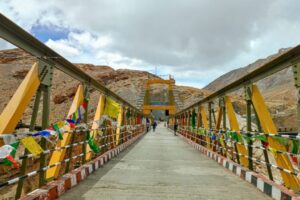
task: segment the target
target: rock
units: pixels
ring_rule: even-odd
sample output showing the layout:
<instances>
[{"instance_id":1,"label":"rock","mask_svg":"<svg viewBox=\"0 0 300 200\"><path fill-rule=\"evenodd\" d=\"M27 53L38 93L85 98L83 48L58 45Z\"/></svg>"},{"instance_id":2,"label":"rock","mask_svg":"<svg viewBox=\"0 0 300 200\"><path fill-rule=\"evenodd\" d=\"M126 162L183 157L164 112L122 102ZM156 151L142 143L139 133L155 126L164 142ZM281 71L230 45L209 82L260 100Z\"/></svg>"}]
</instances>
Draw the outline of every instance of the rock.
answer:
<instances>
[{"instance_id":1,"label":"rock","mask_svg":"<svg viewBox=\"0 0 300 200\"><path fill-rule=\"evenodd\" d=\"M66 96L70 98L74 97L76 93L77 89L78 86L74 87L73 87L66 90Z\"/></svg>"},{"instance_id":2,"label":"rock","mask_svg":"<svg viewBox=\"0 0 300 200\"><path fill-rule=\"evenodd\" d=\"M55 104L60 104L66 101L67 99L68 101L68 97L64 95L59 95L61 94L57 95L53 98L54 105Z\"/></svg>"},{"instance_id":3,"label":"rock","mask_svg":"<svg viewBox=\"0 0 300 200\"><path fill-rule=\"evenodd\" d=\"M24 79L27 74L29 70L27 69L23 69L21 70L15 71L12 76L15 78L20 79Z\"/></svg>"}]
</instances>

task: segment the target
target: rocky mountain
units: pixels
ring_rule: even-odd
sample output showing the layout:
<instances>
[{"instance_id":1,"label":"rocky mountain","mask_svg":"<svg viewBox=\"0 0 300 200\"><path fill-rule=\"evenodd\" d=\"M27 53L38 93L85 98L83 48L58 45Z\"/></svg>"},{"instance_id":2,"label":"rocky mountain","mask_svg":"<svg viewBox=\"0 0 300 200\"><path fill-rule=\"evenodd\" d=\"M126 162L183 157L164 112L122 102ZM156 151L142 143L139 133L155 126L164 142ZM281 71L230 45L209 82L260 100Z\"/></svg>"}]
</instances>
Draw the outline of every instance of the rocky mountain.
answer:
<instances>
[{"instance_id":1,"label":"rocky mountain","mask_svg":"<svg viewBox=\"0 0 300 200\"><path fill-rule=\"evenodd\" d=\"M297 92L294 87L293 77L291 69L287 69L262 80L257 83L262 92L268 106L275 122L278 128L285 128L295 130L297 129L296 120L296 114ZM122 69L116 70L109 66L98 66L90 64L76 64L81 69L118 94L134 105L137 105L139 94L143 91L145 82L149 78L160 78L152 74L144 71ZM0 51L0 112L1 112L27 73L31 66L37 59L25 52L19 49L8 50ZM183 107L187 106L254 70L290 49L281 49L275 54L263 59L260 59L247 66L233 70L223 75L212 82L202 89L176 85L175 88L177 95L177 100L181 102ZM52 122L64 118L66 115L79 82L58 70L55 70L51 97L51 111L50 118ZM245 113L245 107L242 89L232 94L234 95L233 102L236 112L242 117ZM99 97L99 92L91 91L90 117L92 117ZM23 117L23 121L28 122L30 118L33 102L31 102Z\"/></svg>"},{"instance_id":2,"label":"rocky mountain","mask_svg":"<svg viewBox=\"0 0 300 200\"><path fill-rule=\"evenodd\" d=\"M263 95L267 105L278 128L279 129L297 130L296 115L297 92L294 86L293 72L291 68L288 68L261 80L256 83L259 87ZM221 76L207 85L204 89L209 91L214 92L229 84L260 67L281 55L292 48L284 48L286 49L281 49L275 54L271 55L266 58L257 60L257 61L244 67L233 70ZM233 101L237 112L242 115L245 113L245 106L243 98L243 90L238 91L233 93L234 99Z\"/></svg>"},{"instance_id":3,"label":"rocky mountain","mask_svg":"<svg viewBox=\"0 0 300 200\"><path fill-rule=\"evenodd\" d=\"M227 73L224 74L213 81L206 86L205 85L204 89L214 92L231 83L260 67L274 59L278 57L286 52L292 48L283 48L285 49L281 49L275 54L271 55L266 58L262 59L260 59L244 67L239 68L232 70ZM263 83L266 83L265 88L269 88L269 86L273 86L276 84L272 84L269 80ZM284 79L280 79L280 81L284 81Z\"/></svg>"},{"instance_id":4,"label":"rocky mountain","mask_svg":"<svg viewBox=\"0 0 300 200\"><path fill-rule=\"evenodd\" d=\"M87 73L132 104L136 106L139 95L144 88L145 81L150 78L160 78L150 73L145 71L122 69L116 70L109 66L98 66L90 64L75 64L80 68ZM0 114L29 70L32 64L38 59L19 49L12 49L10 50L6 50L0 51L0 90L1 94L0 99ZM68 110L76 91L79 82L58 70L55 70L54 75L53 84L51 92L51 106L50 121L52 122L64 118L67 114ZM199 89L180 86L175 86L178 91L179 98L184 105L194 102L196 98L201 98L206 94ZM92 117L95 111L99 95L99 93L91 89L90 98L91 103L89 108L91 117ZM33 105L33 100L24 114L23 121L27 123L29 122ZM39 117L38 122L41 120Z\"/></svg>"}]
</instances>

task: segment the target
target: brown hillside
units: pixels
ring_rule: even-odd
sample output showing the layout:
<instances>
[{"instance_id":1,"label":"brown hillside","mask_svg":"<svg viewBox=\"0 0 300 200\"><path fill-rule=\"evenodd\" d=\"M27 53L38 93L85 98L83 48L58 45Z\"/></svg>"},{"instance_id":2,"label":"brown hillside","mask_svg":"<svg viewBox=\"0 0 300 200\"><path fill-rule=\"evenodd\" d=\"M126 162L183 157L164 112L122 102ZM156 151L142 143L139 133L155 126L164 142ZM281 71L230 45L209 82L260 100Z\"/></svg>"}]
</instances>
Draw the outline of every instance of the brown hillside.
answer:
<instances>
[{"instance_id":1,"label":"brown hillside","mask_svg":"<svg viewBox=\"0 0 300 200\"><path fill-rule=\"evenodd\" d=\"M141 91L143 90L145 81L150 77L151 78L157 77L149 72L134 70L122 69L116 70L108 66L98 66L90 64L76 64L77 66L100 82L135 106L136 105L137 99ZM19 49L14 49L10 50L6 50L0 51L0 89L1 93L0 100L0 111L1 113L7 103L14 93L18 86L26 75L31 66L37 59L25 52ZM55 70L51 95L51 111L50 118L51 122L64 118L66 115L79 82L58 70ZM192 88L186 89L186 87L176 86L179 91L179 95L184 104L195 101L193 99L197 97L201 97L205 94L200 89ZM91 102L90 106L91 114L91 118L96 108L99 93L92 90L91 93ZM32 105L32 101L31 104L26 111L22 120L28 123L30 119Z\"/></svg>"},{"instance_id":2,"label":"brown hillside","mask_svg":"<svg viewBox=\"0 0 300 200\"><path fill-rule=\"evenodd\" d=\"M296 112L297 92L294 86L293 74L291 67L264 79L256 83L259 87L263 95L271 113L274 120L278 128L284 129L285 128L295 130L297 130L296 116ZM281 49L275 54L263 59L260 59L249 65L244 67L233 70L221 76L206 86L203 90L208 90L212 92L216 91L240 78L245 75L260 67L281 55L291 48L287 48L285 49ZM243 99L243 94L241 90L232 94L236 97L235 98L236 104L242 105ZM244 114L243 112L239 114Z\"/></svg>"}]
</instances>

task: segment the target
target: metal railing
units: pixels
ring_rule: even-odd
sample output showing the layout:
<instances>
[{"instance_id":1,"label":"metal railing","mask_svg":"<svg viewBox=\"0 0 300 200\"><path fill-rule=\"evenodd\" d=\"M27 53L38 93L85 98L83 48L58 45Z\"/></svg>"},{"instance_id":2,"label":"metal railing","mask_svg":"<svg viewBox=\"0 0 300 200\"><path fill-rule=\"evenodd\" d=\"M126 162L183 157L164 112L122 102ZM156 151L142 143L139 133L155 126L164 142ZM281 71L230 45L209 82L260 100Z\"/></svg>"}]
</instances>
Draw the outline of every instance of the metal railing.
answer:
<instances>
[{"instance_id":1,"label":"metal railing","mask_svg":"<svg viewBox=\"0 0 300 200\"><path fill-rule=\"evenodd\" d=\"M237 119L235 110L230 97L236 95L238 90L244 88L244 99L246 113L245 120L247 133L251 133L255 128L262 135L267 137L266 140L269 144L277 164L270 164L268 160L268 149L263 149L266 165L270 179L273 180L271 168L275 166L281 171L281 176L286 187L300 192L300 182L298 178L299 166L295 169L289 156L292 154L283 153L287 147L282 143L271 136L282 137L277 129L262 95L259 90L259 88L255 83L292 66L293 76L290 81L294 81L298 94L300 94L300 44L275 58L255 70L202 99L176 113L175 118L180 125L196 128L201 127L211 132L217 138L221 135L220 130L224 131L231 130L236 131L239 137L244 133L240 127L241 122ZM243 166L253 170L253 162L257 163L262 161L253 157L253 149L257 146L253 145L252 140L247 141L243 140L240 142L232 143L233 147L232 151L235 156L235 161ZM300 130L300 101L298 95L297 110L297 120L298 134ZM209 136L206 136L207 142L201 141L203 145L208 147L210 138ZM190 130L185 130L189 138L192 133ZM208 117L206 114L206 109L208 112ZM217 151L222 150L218 147ZM218 114L217 118L214 113ZM218 104L214 103L218 100ZM218 110L216 113L216 107ZM289 137L285 135L284 137ZM197 141L199 142L199 137Z\"/></svg>"}]
</instances>

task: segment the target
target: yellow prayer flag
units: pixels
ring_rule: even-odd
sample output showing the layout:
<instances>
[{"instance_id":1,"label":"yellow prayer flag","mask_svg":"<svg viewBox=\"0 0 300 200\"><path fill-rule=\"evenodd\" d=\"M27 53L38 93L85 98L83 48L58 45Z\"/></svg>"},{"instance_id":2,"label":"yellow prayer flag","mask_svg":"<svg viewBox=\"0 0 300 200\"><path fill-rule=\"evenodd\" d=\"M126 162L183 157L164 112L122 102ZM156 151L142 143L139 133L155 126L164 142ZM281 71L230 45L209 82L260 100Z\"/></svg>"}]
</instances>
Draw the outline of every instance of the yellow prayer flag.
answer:
<instances>
[{"instance_id":1,"label":"yellow prayer flag","mask_svg":"<svg viewBox=\"0 0 300 200\"><path fill-rule=\"evenodd\" d=\"M56 123L59 128L60 128L64 127L65 123L65 121L59 121Z\"/></svg>"},{"instance_id":2,"label":"yellow prayer flag","mask_svg":"<svg viewBox=\"0 0 300 200\"><path fill-rule=\"evenodd\" d=\"M110 117L115 118L119 117L118 116L119 111L120 113L120 108L119 104L114 101L111 99L107 97L106 99L104 113L102 114L107 115Z\"/></svg>"},{"instance_id":3,"label":"yellow prayer flag","mask_svg":"<svg viewBox=\"0 0 300 200\"><path fill-rule=\"evenodd\" d=\"M25 147L26 148L27 148L29 152L35 156L36 156L43 152L43 150L40 146L34 139L33 137L26 137L22 139L21 138L21 142Z\"/></svg>"},{"instance_id":4,"label":"yellow prayer flag","mask_svg":"<svg viewBox=\"0 0 300 200\"><path fill-rule=\"evenodd\" d=\"M226 146L224 141L224 137L222 135L220 138L220 143L223 148L226 148Z\"/></svg>"}]
</instances>

